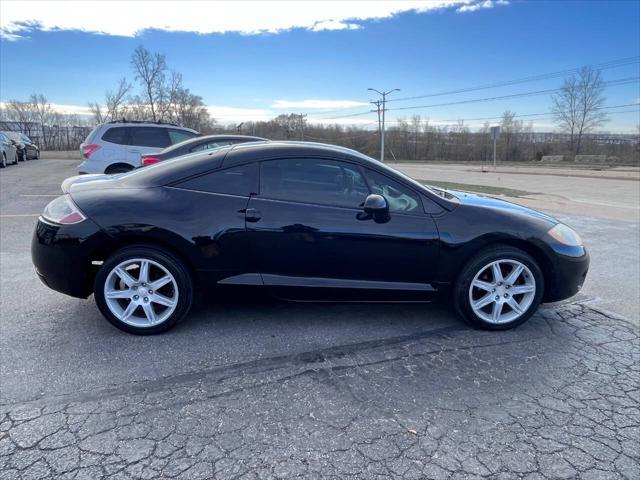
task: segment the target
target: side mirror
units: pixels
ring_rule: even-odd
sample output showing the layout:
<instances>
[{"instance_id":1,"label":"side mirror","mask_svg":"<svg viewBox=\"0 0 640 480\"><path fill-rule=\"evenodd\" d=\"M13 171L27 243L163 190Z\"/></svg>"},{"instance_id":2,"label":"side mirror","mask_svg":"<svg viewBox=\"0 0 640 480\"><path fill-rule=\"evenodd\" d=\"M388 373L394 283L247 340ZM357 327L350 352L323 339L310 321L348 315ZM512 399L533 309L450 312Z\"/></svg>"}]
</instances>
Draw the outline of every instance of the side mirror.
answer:
<instances>
[{"instance_id":1,"label":"side mirror","mask_svg":"<svg viewBox=\"0 0 640 480\"><path fill-rule=\"evenodd\" d=\"M387 212L389 208L386 200L383 196L375 194L371 194L366 197L363 208L365 213L373 215L380 214Z\"/></svg>"}]
</instances>

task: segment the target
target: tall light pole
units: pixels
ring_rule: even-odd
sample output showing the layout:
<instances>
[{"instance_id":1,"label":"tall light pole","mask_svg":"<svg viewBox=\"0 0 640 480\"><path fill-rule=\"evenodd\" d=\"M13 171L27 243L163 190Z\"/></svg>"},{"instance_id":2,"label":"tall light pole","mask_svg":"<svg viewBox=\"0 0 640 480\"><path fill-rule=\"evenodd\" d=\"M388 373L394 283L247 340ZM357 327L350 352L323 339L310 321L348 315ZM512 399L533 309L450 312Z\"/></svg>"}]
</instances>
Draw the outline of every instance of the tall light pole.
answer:
<instances>
[{"instance_id":1,"label":"tall light pole","mask_svg":"<svg viewBox=\"0 0 640 480\"><path fill-rule=\"evenodd\" d=\"M384 92L379 91L373 88L368 88L368 90L376 92L381 95L382 99L382 111L381 134L381 146L380 161L384 164L384 154L385 132L385 122L386 100L386 96L396 91L400 91L400 89L394 89Z\"/></svg>"}]
</instances>

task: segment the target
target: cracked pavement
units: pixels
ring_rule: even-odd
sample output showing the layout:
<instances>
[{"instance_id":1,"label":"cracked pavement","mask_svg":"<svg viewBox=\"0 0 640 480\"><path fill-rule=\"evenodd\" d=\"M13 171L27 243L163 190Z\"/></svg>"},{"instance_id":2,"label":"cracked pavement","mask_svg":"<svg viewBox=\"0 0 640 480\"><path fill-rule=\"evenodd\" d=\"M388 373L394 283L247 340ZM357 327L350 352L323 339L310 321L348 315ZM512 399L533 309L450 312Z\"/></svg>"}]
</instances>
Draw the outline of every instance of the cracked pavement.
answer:
<instances>
[{"instance_id":1,"label":"cracked pavement","mask_svg":"<svg viewBox=\"0 0 640 480\"><path fill-rule=\"evenodd\" d=\"M510 332L480 332L458 324L419 333L237 363L216 368L93 391L61 395L0 406L0 479L193 478L408 478L521 478L530 479L575 478L587 479L640 478L640 344L637 326L576 303L544 308L526 324Z\"/></svg>"}]
</instances>

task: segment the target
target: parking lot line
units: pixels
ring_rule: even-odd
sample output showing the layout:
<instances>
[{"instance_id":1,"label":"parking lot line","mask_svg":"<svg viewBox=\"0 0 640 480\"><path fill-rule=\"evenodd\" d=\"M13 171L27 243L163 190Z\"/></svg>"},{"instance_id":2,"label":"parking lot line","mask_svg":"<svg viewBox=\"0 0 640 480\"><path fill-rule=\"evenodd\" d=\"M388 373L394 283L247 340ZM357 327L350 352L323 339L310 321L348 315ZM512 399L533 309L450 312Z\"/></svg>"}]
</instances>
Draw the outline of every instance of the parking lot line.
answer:
<instances>
[{"instance_id":1,"label":"parking lot line","mask_svg":"<svg viewBox=\"0 0 640 480\"><path fill-rule=\"evenodd\" d=\"M15 217L37 217L41 214L2 214L4 215L0 215L0 218Z\"/></svg>"},{"instance_id":2,"label":"parking lot line","mask_svg":"<svg viewBox=\"0 0 640 480\"><path fill-rule=\"evenodd\" d=\"M24 197L57 197L61 195L57 194L22 194L19 196Z\"/></svg>"}]
</instances>

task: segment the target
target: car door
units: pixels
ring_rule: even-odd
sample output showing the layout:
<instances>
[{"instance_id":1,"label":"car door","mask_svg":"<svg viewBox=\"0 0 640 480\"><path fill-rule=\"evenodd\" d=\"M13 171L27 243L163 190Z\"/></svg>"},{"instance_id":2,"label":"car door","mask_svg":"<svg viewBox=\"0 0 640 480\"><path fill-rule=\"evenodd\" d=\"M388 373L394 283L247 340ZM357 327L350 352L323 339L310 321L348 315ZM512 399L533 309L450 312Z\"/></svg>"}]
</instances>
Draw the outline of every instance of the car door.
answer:
<instances>
[{"instance_id":1,"label":"car door","mask_svg":"<svg viewBox=\"0 0 640 480\"><path fill-rule=\"evenodd\" d=\"M128 127L129 133L129 143L126 147L127 156L126 161L131 164L136 166L140 164L141 155L151 153L156 153L170 145L170 139L166 128L147 126L140 126L138 127Z\"/></svg>"},{"instance_id":2,"label":"car door","mask_svg":"<svg viewBox=\"0 0 640 480\"><path fill-rule=\"evenodd\" d=\"M265 285L286 286L318 286L340 288L429 291L434 274L438 240L437 229L431 217L425 214L420 203L420 196L407 187L395 186L416 202L411 209L391 211L388 221L379 223L362 211L362 204L370 192L362 168L356 164L334 159L312 158L266 160L261 163L260 194L251 196L247 209L247 231L251 248ZM397 202L393 205L398 207L406 202Z\"/></svg>"},{"instance_id":3,"label":"car door","mask_svg":"<svg viewBox=\"0 0 640 480\"><path fill-rule=\"evenodd\" d=\"M249 163L212 171L186 180L171 187L173 197L172 202L177 205L193 205L178 219L174 230L180 232L183 237L190 239L199 258L194 262L198 269L198 276L206 284L261 284L260 277L250 255L245 226L245 211L250 195L258 190L258 163Z\"/></svg>"}]
</instances>

